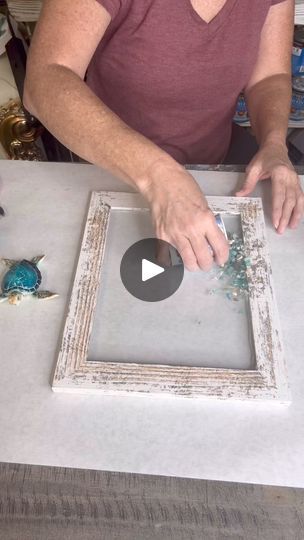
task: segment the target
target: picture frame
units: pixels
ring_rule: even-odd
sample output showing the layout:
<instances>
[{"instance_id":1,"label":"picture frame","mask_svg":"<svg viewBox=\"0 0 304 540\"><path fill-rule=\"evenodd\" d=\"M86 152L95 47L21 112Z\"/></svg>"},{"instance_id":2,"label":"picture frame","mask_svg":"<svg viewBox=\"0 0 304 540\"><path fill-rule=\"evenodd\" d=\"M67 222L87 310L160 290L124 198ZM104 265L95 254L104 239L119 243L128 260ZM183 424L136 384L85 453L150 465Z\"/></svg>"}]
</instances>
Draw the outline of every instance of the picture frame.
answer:
<instances>
[{"instance_id":1,"label":"picture frame","mask_svg":"<svg viewBox=\"0 0 304 540\"><path fill-rule=\"evenodd\" d=\"M87 356L100 283L100 279L107 239L107 234L111 212L123 210L149 211L146 201L137 193L110 192L94 192L92 193L75 277L52 385L53 392L62 392L141 394L166 394L178 396L222 399L255 400L288 403L290 398L277 309L274 295L270 259L268 251L262 202L260 198L207 197L209 206L216 215L240 215L245 253L250 256L251 265L247 270L250 309L256 362L256 369L240 369L218 368L89 361Z\"/></svg>"}]
</instances>

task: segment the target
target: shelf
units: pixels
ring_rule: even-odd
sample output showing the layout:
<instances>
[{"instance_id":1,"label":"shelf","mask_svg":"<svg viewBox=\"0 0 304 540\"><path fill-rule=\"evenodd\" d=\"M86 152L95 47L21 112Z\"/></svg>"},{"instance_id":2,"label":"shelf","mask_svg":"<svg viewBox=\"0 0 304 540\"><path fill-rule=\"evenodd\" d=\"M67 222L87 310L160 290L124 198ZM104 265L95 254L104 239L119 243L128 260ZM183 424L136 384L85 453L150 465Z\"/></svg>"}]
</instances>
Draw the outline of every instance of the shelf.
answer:
<instances>
[{"instance_id":1,"label":"shelf","mask_svg":"<svg viewBox=\"0 0 304 540\"><path fill-rule=\"evenodd\" d=\"M304 23L304 0L296 0L295 3L295 24L299 25L303 25Z\"/></svg>"},{"instance_id":2,"label":"shelf","mask_svg":"<svg viewBox=\"0 0 304 540\"><path fill-rule=\"evenodd\" d=\"M40 13L42 5L42 0L27 0L26 2L23 0L7 0L7 4L9 9L10 14L12 15L17 22L34 22L38 20Z\"/></svg>"},{"instance_id":3,"label":"shelf","mask_svg":"<svg viewBox=\"0 0 304 540\"><path fill-rule=\"evenodd\" d=\"M291 120L290 120L288 124L288 128L293 128L291 129L298 128L304 129L304 120L299 121ZM242 127L249 127L251 126L250 121L246 121L241 123L233 122Z\"/></svg>"}]
</instances>

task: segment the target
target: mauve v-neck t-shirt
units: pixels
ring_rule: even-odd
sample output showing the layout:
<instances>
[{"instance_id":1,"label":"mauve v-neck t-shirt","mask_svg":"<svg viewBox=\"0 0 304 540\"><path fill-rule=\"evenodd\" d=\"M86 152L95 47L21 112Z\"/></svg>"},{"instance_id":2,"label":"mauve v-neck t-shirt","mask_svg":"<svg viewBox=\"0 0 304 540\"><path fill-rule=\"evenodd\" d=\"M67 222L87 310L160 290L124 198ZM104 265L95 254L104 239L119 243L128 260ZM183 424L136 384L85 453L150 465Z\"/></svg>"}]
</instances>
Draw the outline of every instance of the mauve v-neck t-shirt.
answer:
<instances>
[{"instance_id":1,"label":"mauve v-neck t-shirt","mask_svg":"<svg viewBox=\"0 0 304 540\"><path fill-rule=\"evenodd\" d=\"M92 59L87 72L87 83L99 98L128 125L154 142L181 163L219 163L223 161L230 142L232 122L238 96L248 81L256 61L262 27L271 6L284 0L228 0L212 21L207 24L193 8L190 0L97 0L110 14L111 22Z\"/></svg>"}]
</instances>

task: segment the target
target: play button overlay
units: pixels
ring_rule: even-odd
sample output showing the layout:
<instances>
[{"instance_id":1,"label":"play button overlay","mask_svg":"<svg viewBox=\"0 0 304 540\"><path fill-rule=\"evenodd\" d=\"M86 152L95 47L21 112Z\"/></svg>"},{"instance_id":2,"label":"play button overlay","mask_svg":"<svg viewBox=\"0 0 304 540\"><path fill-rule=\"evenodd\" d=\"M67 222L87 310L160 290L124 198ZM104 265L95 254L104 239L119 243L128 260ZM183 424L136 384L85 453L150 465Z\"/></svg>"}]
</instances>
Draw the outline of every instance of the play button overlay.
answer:
<instances>
[{"instance_id":1,"label":"play button overlay","mask_svg":"<svg viewBox=\"0 0 304 540\"><path fill-rule=\"evenodd\" d=\"M164 268L159 266L152 262L147 260L148 259L143 259L142 262L142 281L146 281L164 272L165 270Z\"/></svg>"},{"instance_id":2,"label":"play button overlay","mask_svg":"<svg viewBox=\"0 0 304 540\"><path fill-rule=\"evenodd\" d=\"M178 289L183 279L184 273L184 268L181 257L175 248L167 242L154 238L147 238L139 241L133 244L125 253L121 261L120 272L122 282L129 293L140 300L150 302L155 302L167 299Z\"/></svg>"}]
</instances>

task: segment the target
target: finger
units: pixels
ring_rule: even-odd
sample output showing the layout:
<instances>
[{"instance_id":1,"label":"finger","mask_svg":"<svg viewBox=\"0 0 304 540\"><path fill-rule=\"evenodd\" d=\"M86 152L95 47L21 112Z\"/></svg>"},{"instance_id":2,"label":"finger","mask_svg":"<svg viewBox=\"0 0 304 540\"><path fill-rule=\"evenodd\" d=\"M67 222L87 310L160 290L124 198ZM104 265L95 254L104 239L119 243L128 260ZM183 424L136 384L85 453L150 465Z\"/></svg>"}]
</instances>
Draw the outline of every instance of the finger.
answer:
<instances>
[{"instance_id":1,"label":"finger","mask_svg":"<svg viewBox=\"0 0 304 540\"><path fill-rule=\"evenodd\" d=\"M178 238L174 243L177 249L183 260L183 262L186 268L190 271L195 271L199 270L199 268L195 254L191 245L191 244L187 238Z\"/></svg>"},{"instance_id":2,"label":"finger","mask_svg":"<svg viewBox=\"0 0 304 540\"><path fill-rule=\"evenodd\" d=\"M273 225L277 230L282 216L283 207L286 195L286 188L284 183L280 181L272 182L272 219Z\"/></svg>"},{"instance_id":3,"label":"finger","mask_svg":"<svg viewBox=\"0 0 304 540\"><path fill-rule=\"evenodd\" d=\"M296 204L296 197L293 189L289 189L286 191L286 195L282 211L282 215L277 230L279 234L283 234L286 228L289 223L291 216L291 215Z\"/></svg>"},{"instance_id":4,"label":"finger","mask_svg":"<svg viewBox=\"0 0 304 540\"><path fill-rule=\"evenodd\" d=\"M207 240L210 245L212 249L214 254L214 258L217 264L221 266L227 262L229 255L229 245L224 235L216 224L214 226L209 228L207 234Z\"/></svg>"},{"instance_id":5,"label":"finger","mask_svg":"<svg viewBox=\"0 0 304 540\"><path fill-rule=\"evenodd\" d=\"M251 167L250 167L247 173L244 184L241 190L237 191L235 195L239 197L243 195L243 197L248 195L253 191L256 186L256 185L260 178L261 170L259 166L253 166Z\"/></svg>"},{"instance_id":6,"label":"finger","mask_svg":"<svg viewBox=\"0 0 304 540\"><path fill-rule=\"evenodd\" d=\"M165 243L164 241L158 239L156 240L155 253L155 258L158 264L163 265L161 266L167 267L171 266L171 259L170 252L169 243Z\"/></svg>"},{"instance_id":7,"label":"finger","mask_svg":"<svg viewBox=\"0 0 304 540\"><path fill-rule=\"evenodd\" d=\"M302 192L300 192L298 196L296 204L293 210L291 218L289 223L289 227L293 229L297 228L303 216L304 212L304 196Z\"/></svg>"},{"instance_id":8,"label":"finger","mask_svg":"<svg viewBox=\"0 0 304 540\"><path fill-rule=\"evenodd\" d=\"M195 234L197 235L192 235L189 239L193 250L195 254L196 259L200 269L206 271L210 270L212 266L214 261L212 249L203 235L199 235Z\"/></svg>"}]
</instances>

